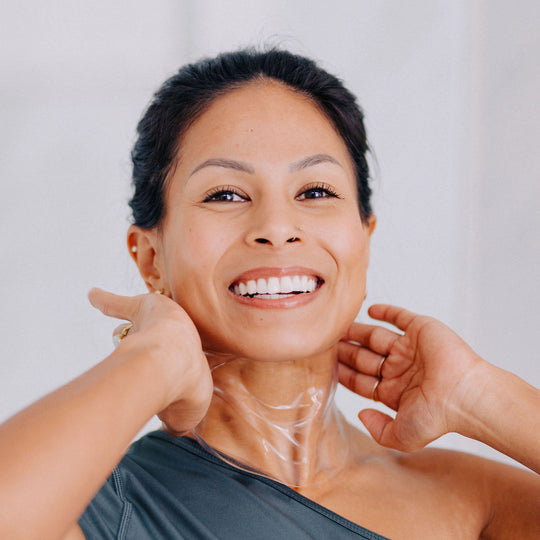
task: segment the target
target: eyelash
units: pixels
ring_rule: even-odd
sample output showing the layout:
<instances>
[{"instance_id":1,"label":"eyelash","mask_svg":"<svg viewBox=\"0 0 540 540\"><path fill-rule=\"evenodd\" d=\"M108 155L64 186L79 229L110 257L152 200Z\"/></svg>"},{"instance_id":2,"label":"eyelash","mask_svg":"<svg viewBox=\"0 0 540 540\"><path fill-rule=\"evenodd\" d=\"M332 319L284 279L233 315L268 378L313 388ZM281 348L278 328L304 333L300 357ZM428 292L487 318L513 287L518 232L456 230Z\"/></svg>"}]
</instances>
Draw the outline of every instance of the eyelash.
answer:
<instances>
[{"instance_id":1,"label":"eyelash","mask_svg":"<svg viewBox=\"0 0 540 540\"><path fill-rule=\"evenodd\" d=\"M311 199L322 198L336 198L341 199L341 197L332 187L324 183L320 182L318 183L312 184L302 189L302 190L297 197L304 194L309 191L313 192L317 191L326 193L326 197L314 197ZM306 200L305 198L301 200Z\"/></svg>"},{"instance_id":2,"label":"eyelash","mask_svg":"<svg viewBox=\"0 0 540 540\"><path fill-rule=\"evenodd\" d=\"M247 201L247 196L239 191L239 190L232 186L219 186L212 189L205 197L203 202L238 202L236 201L225 201L215 198L219 195L230 194L235 195Z\"/></svg>"},{"instance_id":3,"label":"eyelash","mask_svg":"<svg viewBox=\"0 0 540 540\"><path fill-rule=\"evenodd\" d=\"M240 202L238 201L229 201L217 198L216 196L230 194L239 197L244 200L249 200L248 197L233 186L219 186L212 189L204 198L203 202L207 203L212 202ZM323 192L326 196L318 197L304 198L299 200L311 200L321 198L336 198L341 199L341 197L332 187L325 183L319 182L307 186L295 197L297 198L309 192Z\"/></svg>"}]
</instances>

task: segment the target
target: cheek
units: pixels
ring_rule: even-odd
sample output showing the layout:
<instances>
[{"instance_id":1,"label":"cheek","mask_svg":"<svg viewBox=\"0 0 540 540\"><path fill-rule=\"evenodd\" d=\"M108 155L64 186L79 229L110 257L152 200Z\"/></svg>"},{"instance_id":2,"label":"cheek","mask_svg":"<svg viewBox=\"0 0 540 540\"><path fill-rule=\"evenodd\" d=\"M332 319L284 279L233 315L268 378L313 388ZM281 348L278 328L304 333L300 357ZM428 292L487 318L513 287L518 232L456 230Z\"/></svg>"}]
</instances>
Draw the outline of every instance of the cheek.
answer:
<instances>
[{"instance_id":1,"label":"cheek","mask_svg":"<svg viewBox=\"0 0 540 540\"><path fill-rule=\"evenodd\" d=\"M327 249L334 259L339 271L345 273L358 271L359 270L365 272L369 261L369 234L358 217L352 215L348 220L345 215L343 221L339 223L330 223L325 227L321 227L320 234L324 236Z\"/></svg>"},{"instance_id":2,"label":"cheek","mask_svg":"<svg viewBox=\"0 0 540 540\"><path fill-rule=\"evenodd\" d=\"M222 227L212 225L212 220L200 218L189 220L189 223L181 224L178 230L182 232L177 235L173 240L173 248L175 252L174 258L181 261L188 267L192 266L202 272L213 265L213 262L218 259L226 242L226 236Z\"/></svg>"},{"instance_id":3,"label":"cheek","mask_svg":"<svg viewBox=\"0 0 540 540\"><path fill-rule=\"evenodd\" d=\"M167 248L167 277L176 298L180 303L189 303L190 298L199 300L203 293L208 294L216 278L216 267L224 251L226 244L226 236L222 230L213 228L207 223L190 222L189 226L180 224L174 229L176 233L170 236Z\"/></svg>"},{"instance_id":4,"label":"cheek","mask_svg":"<svg viewBox=\"0 0 540 540\"><path fill-rule=\"evenodd\" d=\"M337 277L335 298L336 302L345 317L354 319L361 307L366 293L366 278L369 259L369 234L361 222L351 222L348 227L343 227L330 238L328 246L337 266Z\"/></svg>"}]
</instances>

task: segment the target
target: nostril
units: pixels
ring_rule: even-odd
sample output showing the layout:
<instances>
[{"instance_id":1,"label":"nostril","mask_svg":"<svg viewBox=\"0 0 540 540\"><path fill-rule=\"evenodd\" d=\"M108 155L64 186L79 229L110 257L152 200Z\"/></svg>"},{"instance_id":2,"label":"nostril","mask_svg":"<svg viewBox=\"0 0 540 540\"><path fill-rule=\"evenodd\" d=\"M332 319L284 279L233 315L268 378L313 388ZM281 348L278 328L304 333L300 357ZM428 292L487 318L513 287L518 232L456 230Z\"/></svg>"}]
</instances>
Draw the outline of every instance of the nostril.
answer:
<instances>
[{"instance_id":1,"label":"nostril","mask_svg":"<svg viewBox=\"0 0 540 540\"><path fill-rule=\"evenodd\" d=\"M295 242L300 240L296 237L292 237L288 239L287 242L290 243Z\"/></svg>"},{"instance_id":2,"label":"nostril","mask_svg":"<svg viewBox=\"0 0 540 540\"><path fill-rule=\"evenodd\" d=\"M263 238L257 238L255 241L258 243L265 244L270 242L267 239Z\"/></svg>"}]
</instances>

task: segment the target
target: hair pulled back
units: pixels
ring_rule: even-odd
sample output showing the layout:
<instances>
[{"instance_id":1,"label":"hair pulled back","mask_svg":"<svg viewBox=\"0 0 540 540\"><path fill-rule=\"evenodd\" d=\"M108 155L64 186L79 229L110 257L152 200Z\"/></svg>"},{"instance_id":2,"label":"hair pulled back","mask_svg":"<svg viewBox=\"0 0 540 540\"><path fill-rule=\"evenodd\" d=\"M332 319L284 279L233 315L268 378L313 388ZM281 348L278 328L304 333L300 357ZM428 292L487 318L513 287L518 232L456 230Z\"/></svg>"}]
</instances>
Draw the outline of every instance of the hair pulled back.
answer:
<instances>
[{"instance_id":1,"label":"hair pulled back","mask_svg":"<svg viewBox=\"0 0 540 540\"><path fill-rule=\"evenodd\" d=\"M200 117L216 98L253 80L268 78L278 81L310 98L329 119L346 144L355 168L359 210L364 223L371 213L369 178L369 170L366 158L368 147L363 120L363 114L354 95L345 88L339 79L323 70L313 60L274 48L263 52L250 49L235 51L184 66L160 87L137 126L138 137L132 151L134 194L129 204L132 210L134 224L142 228L150 229L160 224L165 212L165 193L167 176L173 165L182 137L193 122Z\"/></svg>"}]
</instances>

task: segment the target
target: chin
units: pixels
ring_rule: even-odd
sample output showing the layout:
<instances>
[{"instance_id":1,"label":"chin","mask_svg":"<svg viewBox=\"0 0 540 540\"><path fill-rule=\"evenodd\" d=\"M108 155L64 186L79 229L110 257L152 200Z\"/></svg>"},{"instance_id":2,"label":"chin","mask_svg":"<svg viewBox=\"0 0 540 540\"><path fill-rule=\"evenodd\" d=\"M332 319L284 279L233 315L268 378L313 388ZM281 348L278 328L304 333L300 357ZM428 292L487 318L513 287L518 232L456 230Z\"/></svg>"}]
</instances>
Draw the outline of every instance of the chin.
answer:
<instances>
[{"instance_id":1,"label":"chin","mask_svg":"<svg viewBox=\"0 0 540 540\"><path fill-rule=\"evenodd\" d=\"M246 337L238 335L233 343L218 343L212 340L203 340L204 348L220 355L239 357L264 362L289 362L302 360L323 354L331 349L339 339L334 336L321 336L320 331L299 331L292 333L289 328L289 332L266 332L262 334L258 332Z\"/></svg>"},{"instance_id":2,"label":"chin","mask_svg":"<svg viewBox=\"0 0 540 540\"><path fill-rule=\"evenodd\" d=\"M205 351L211 351L221 356L233 356L268 362L287 362L309 358L329 352L344 334L355 318L361 306L364 297L352 290L346 302L325 305L322 311L320 306L313 310L307 309L301 312L294 310L282 313L262 310L254 315L240 319L228 320L221 324L209 326L205 318L202 324L197 325ZM357 302L352 301L358 296Z\"/></svg>"}]
</instances>

